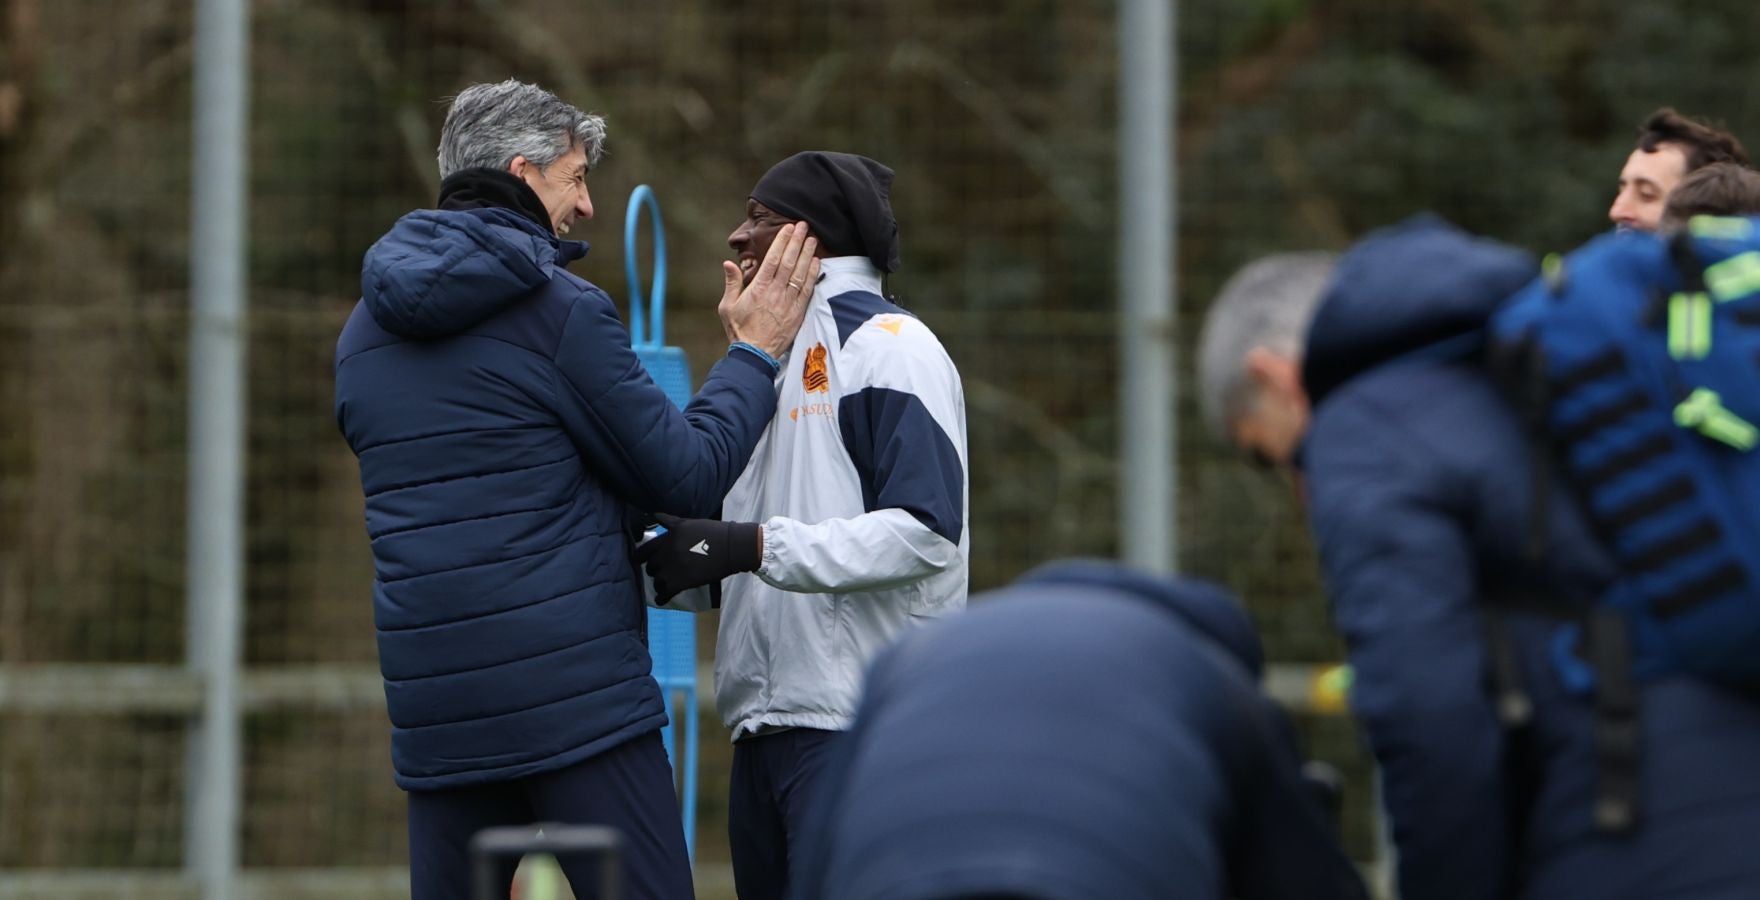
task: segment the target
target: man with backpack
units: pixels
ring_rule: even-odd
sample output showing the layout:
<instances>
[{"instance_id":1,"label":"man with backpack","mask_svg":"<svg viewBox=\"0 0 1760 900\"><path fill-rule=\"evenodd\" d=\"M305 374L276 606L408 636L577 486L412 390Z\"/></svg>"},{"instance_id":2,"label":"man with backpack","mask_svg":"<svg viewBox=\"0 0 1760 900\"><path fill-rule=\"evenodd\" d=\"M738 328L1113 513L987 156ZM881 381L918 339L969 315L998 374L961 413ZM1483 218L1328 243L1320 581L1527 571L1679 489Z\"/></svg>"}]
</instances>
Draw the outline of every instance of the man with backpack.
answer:
<instances>
[{"instance_id":1,"label":"man with backpack","mask_svg":"<svg viewBox=\"0 0 1760 900\"><path fill-rule=\"evenodd\" d=\"M1760 214L1760 172L1733 162L1712 163L1687 175L1669 195L1661 219L1661 230L1671 232L1685 226L1694 216L1740 216Z\"/></svg>"},{"instance_id":2,"label":"man with backpack","mask_svg":"<svg viewBox=\"0 0 1760 900\"><path fill-rule=\"evenodd\" d=\"M1578 505L1577 467L1546 465L1560 446L1553 425L1591 425L1574 411L1556 423L1547 403L1526 414L1487 363L1488 342L1504 357L1534 359L1534 323L1502 316L1486 336L1495 312L1540 270L1529 256L1425 215L1370 235L1340 258L1303 253L1251 263L1228 283L1209 314L1200 345L1201 398L1211 426L1245 451L1298 472L1332 605L1355 675L1350 700L1379 764L1404 898L1739 898L1760 894L1760 859L1746 838L1760 823L1760 705L1754 694L1692 669L1696 660L1657 650L1660 637L1680 625L1650 614L1651 573L1635 574L1631 546L1604 543ZM1601 261L1548 267L1554 282L1594 288L1638 270ZM1612 234L1625 253L1664 253L1659 238ZM1688 465L1666 453L1644 461L1620 447L1626 465ZM1728 610L1741 594L1725 592L1713 607Z\"/></svg>"}]
</instances>

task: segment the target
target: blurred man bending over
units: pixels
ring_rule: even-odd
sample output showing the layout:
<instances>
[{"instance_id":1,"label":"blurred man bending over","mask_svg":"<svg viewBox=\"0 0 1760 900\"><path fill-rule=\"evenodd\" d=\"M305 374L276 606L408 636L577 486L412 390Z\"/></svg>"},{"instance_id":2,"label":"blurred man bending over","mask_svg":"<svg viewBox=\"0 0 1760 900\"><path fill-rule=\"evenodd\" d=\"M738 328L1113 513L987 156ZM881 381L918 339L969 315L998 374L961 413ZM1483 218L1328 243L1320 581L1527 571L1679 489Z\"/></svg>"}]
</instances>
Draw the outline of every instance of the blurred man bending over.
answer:
<instances>
[{"instance_id":1,"label":"blurred man bending over","mask_svg":"<svg viewBox=\"0 0 1760 900\"><path fill-rule=\"evenodd\" d=\"M1199 581L1158 579L1109 564L1070 562L1047 566L988 596L968 613L904 637L875 661L854 729L838 748L807 836L807 853L794 897L853 900L952 900L960 898L1035 900L1360 900L1367 895L1312 787L1301 775L1293 730L1281 710L1258 690L1263 652L1245 611L1227 593Z\"/></svg>"},{"instance_id":2,"label":"blurred man bending over","mask_svg":"<svg viewBox=\"0 0 1760 900\"><path fill-rule=\"evenodd\" d=\"M1597 800L1628 782L1601 781L1603 725L1594 698L1571 689L1556 666L1555 643L1563 617L1586 610L1620 574L1559 477L1549 481L1544 558L1529 556L1534 448L1522 421L1469 347L1495 308L1537 275L1537 263L1523 251L1472 236L1435 217L1423 216L1371 234L1336 261L1312 254L1267 257L1232 277L1210 311L1200 342L1201 401L1211 426L1249 454L1300 471L1334 617L1355 675L1349 699L1378 761L1398 864L1399 894L1409 898L1592 900L1735 900L1756 897L1760 864L1747 839L1760 822L1760 706L1734 691L1686 674L1662 675L1636 683L1636 817L1629 834L1609 833L1596 827ZM1500 705L1497 684L1525 685L1521 708Z\"/></svg>"}]
</instances>

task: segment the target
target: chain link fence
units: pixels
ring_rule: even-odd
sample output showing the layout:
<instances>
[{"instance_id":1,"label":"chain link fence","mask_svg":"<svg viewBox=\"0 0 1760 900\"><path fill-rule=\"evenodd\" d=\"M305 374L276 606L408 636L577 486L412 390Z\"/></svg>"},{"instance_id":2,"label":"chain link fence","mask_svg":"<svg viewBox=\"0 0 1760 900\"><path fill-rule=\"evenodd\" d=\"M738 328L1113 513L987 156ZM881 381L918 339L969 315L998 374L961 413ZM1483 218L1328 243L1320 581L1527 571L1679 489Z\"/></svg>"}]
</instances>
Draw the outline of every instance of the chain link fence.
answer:
<instances>
[{"instance_id":1,"label":"chain link fence","mask_svg":"<svg viewBox=\"0 0 1760 900\"><path fill-rule=\"evenodd\" d=\"M333 341L356 298L360 255L402 212L434 201L434 148L447 97L468 83L515 77L540 83L610 121L609 155L591 181L599 218L584 229L596 248L574 270L623 297L621 217L632 186L650 183L664 202L671 258L671 337L703 365L720 353L719 264L751 183L774 161L804 148L853 149L892 164L906 262L891 285L943 338L967 383L975 588L993 587L1054 556L1113 554L1120 492L1117 431L1133 405L1118 395L1116 267L1116 126L1115 5L1101 0L1007 0L991 3L782 0L760 7L686 0L621 5L553 0L258 0L252 5L245 734L242 864L289 880L250 882L259 896L322 895L329 870L353 870L393 892L406 845L376 673L360 486L330 410ZM0 896L29 891L45 874L144 869L172 886L182 860L187 726L200 694L178 668L188 652L184 597L192 0L0 0L0 651ZM1363 230L1423 208L1537 250L1571 247L1596 232L1638 119L1665 102L1760 136L1760 99L1739 88L1760 71L1743 38L1755 23L1751 5L1575 0L1547 4L1273 0L1180 3L1180 330L1184 361L1208 300L1233 268L1266 251L1342 247ZM1241 466L1204 433L1181 365L1181 567L1242 592L1276 661L1323 664L1340 658L1290 485ZM1347 717L1303 715L1310 753L1341 764L1350 780L1346 843L1359 860L1374 855L1366 757ZM721 875L727 752L713 717L706 724L698 879L705 896L732 896ZM145 888L96 879L90 896L148 896Z\"/></svg>"}]
</instances>

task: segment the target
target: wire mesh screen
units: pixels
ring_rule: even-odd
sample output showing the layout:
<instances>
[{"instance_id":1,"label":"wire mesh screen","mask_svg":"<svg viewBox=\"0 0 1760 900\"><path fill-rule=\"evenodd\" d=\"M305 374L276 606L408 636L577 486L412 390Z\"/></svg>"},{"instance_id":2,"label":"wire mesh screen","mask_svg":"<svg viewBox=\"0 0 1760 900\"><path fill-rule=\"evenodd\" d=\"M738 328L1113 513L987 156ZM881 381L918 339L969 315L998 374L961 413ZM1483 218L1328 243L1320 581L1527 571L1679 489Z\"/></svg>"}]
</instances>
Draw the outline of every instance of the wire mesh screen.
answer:
<instances>
[{"instance_id":1,"label":"wire mesh screen","mask_svg":"<svg viewBox=\"0 0 1760 900\"><path fill-rule=\"evenodd\" d=\"M1117 195L1115 4L1098 0L975 2L784 0L760 8L695 0L622 5L559 0L258 0L252 5L245 742L243 863L258 868L400 866L405 839L376 674L361 488L331 413L331 350L357 295L361 254L403 212L435 201L435 151L446 98L469 83L514 77L539 83L610 122L609 154L589 181L598 217L574 232L597 245L573 270L623 298L621 213L633 185L652 184L665 208L671 260L668 340L689 350L700 374L722 351L719 265L752 183L770 164L799 149L856 150L892 165L905 264L889 285L945 342L966 383L971 470L973 588L993 587L1052 557L1114 553L1120 485L1117 431L1132 402L1118 396ZM1327 662L1340 657L1291 485L1227 457L1199 423L1188 353L1209 300L1232 269L1263 252L1342 247L1366 229L1424 208L1536 251L1571 247L1603 228L1611 185L1641 117L1663 103L1760 135L1749 5L1593 1L1476 4L1204 0L1180 4L1181 565L1242 592L1276 661ZM186 656L184 594L192 0L5 0L0 51L0 630L0 674L18 680L46 665L177 666ZM179 867L191 685L161 672L142 702L160 711L94 710L92 698L0 707L0 868ZM1345 765L1351 786L1346 843L1358 859L1371 856L1366 761L1348 718L1304 718L1311 752ZM705 896L723 895L726 732L706 722L699 882Z\"/></svg>"},{"instance_id":2,"label":"wire mesh screen","mask_svg":"<svg viewBox=\"0 0 1760 900\"><path fill-rule=\"evenodd\" d=\"M102 28L93 28L91 10L11 3L4 83L0 83L0 224L7 245L0 267L0 326L4 339L4 516L0 518L0 638L5 660L174 661L182 657L181 536L183 473L183 367L187 199L189 31L187 17L132 4L114 4Z\"/></svg>"},{"instance_id":3,"label":"wire mesh screen","mask_svg":"<svg viewBox=\"0 0 1760 900\"><path fill-rule=\"evenodd\" d=\"M0 64L0 321L0 542L0 675L45 663L116 664L175 663L183 658L182 533L184 474L184 374L190 24L187 11L172 5L6 3ZM9 702L0 708L0 867L159 867L180 865L185 733L183 717L151 709L90 712L77 703L20 703L11 691L0 691Z\"/></svg>"},{"instance_id":4,"label":"wire mesh screen","mask_svg":"<svg viewBox=\"0 0 1760 900\"><path fill-rule=\"evenodd\" d=\"M51 713L8 714L4 745L0 749L0 797L5 803L5 815L0 816L0 868L147 868L181 866L182 768L185 744L183 723L178 717L163 715L100 716Z\"/></svg>"}]
</instances>

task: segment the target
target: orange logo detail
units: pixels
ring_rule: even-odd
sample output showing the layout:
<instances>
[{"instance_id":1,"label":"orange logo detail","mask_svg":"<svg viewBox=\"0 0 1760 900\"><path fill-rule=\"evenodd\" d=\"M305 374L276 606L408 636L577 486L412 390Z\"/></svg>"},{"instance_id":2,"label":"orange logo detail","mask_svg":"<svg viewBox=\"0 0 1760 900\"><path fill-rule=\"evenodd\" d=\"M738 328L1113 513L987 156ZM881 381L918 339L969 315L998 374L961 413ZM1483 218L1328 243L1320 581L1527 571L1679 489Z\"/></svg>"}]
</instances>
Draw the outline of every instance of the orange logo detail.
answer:
<instances>
[{"instance_id":1,"label":"orange logo detail","mask_svg":"<svg viewBox=\"0 0 1760 900\"><path fill-rule=\"evenodd\" d=\"M829 383L826 364L828 352L823 343L818 343L807 352L804 363L803 380L805 391L809 393L829 393Z\"/></svg>"},{"instance_id":2,"label":"orange logo detail","mask_svg":"<svg viewBox=\"0 0 1760 900\"><path fill-rule=\"evenodd\" d=\"M903 324L903 317L895 315L888 315L875 317L875 323L878 327L895 335L899 334Z\"/></svg>"}]
</instances>

